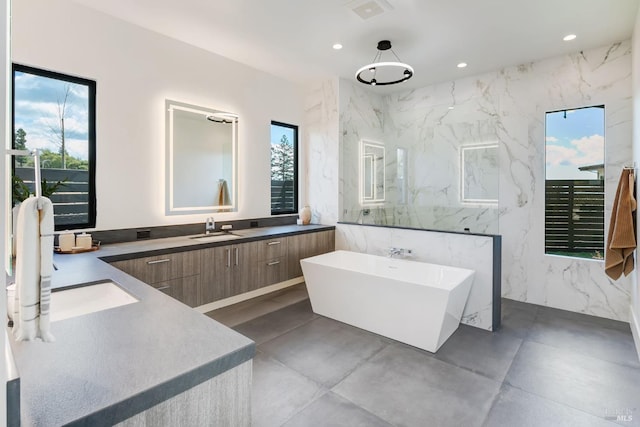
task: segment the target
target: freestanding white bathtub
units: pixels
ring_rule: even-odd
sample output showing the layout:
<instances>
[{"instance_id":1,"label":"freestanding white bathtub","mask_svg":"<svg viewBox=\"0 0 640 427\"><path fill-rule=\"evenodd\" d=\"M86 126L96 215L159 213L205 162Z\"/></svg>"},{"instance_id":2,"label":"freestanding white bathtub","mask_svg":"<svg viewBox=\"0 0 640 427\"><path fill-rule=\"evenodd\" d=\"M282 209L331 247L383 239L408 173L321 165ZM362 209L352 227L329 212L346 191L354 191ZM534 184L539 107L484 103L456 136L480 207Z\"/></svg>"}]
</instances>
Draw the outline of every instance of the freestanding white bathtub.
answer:
<instances>
[{"instance_id":1,"label":"freestanding white bathtub","mask_svg":"<svg viewBox=\"0 0 640 427\"><path fill-rule=\"evenodd\" d=\"M436 352L458 327L470 290L474 275L473 270L405 260L340 250L301 260L302 269L313 309L315 313L376 333L431 352Z\"/></svg>"}]
</instances>

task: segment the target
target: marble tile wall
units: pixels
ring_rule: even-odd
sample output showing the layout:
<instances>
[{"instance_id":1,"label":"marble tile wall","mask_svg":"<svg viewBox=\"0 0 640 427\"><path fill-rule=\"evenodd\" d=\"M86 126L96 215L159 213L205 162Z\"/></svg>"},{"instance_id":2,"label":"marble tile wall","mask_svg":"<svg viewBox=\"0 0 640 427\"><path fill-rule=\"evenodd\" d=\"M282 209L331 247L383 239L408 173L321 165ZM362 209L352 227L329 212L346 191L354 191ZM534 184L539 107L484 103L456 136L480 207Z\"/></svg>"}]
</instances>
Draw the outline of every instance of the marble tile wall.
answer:
<instances>
[{"instance_id":1,"label":"marble tile wall","mask_svg":"<svg viewBox=\"0 0 640 427\"><path fill-rule=\"evenodd\" d=\"M400 95L377 95L350 81L340 80L340 110L342 179L343 187L341 220L352 222L399 225L458 231L468 228L475 232L498 233L498 212L496 203L462 202L461 148L481 144L497 144L495 117L482 108L480 95L473 93L466 95L468 99L436 100L432 93L417 99ZM386 146L386 199L384 203L373 206L361 205L358 198L358 144L361 139L376 140ZM398 188L396 154L398 148L404 149L407 154L407 192L404 201ZM476 177L489 177L495 194L499 186L497 162L476 163ZM482 217L483 221L479 224L475 217ZM368 216L362 210L371 208Z\"/></svg>"},{"instance_id":2,"label":"marble tile wall","mask_svg":"<svg viewBox=\"0 0 640 427\"><path fill-rule=\"evenodd\" d=\"M445 151L456 138L478 142L494 137L499 146L499 208L477 208L449 206L444 203L453 187L446 189L435 184L425 189L413 187L412 199L435 197L444 202L439 205L376 207L366 221L430 228L452 229L448 217L458 230L468 224L472 231L502 234L502 293L507 298L619 320L628 321L631 286L630 277L612 281L605 275L602 261L544 255L544 121L546 112L605 104L605 157L606 161L605 184L606 200L605 215L605 236L608 229L613 198L622 167L632 161L631 43L624 41L599 48L511 67L473 77L384 96L381 101L375 94L363 95L364 90L349 82L331 80L334 89L339 86L340 97L334 94L330 130L335 132L328 150L332 158L319 156L310 176L311 181L322 179L323 162L330 162L332 169L342 169L340 186L329 179L331 189L337 188L346 196L353 190L346 157L338 161L339 144L351 141L366 133L388 141L439 140ZM336 194L325 191L314 208L319 211L330 210L320 222L343 215L346 220L356 220L351 211L356 209ZM420 169L421 178L435 181L452 166L443 160L430 175L428 168ZM322 99L321 92L315 91L315 99ZM430 160L424 157L416 166ZM388 197L394 197L391 184ZM387 241L379 247L388 247L391 243Z\"/></svg>"},{"instance_id":3,"label":"marble tile wall","mask_svg":"<svg viewBox=\"0 0 640 427\"><path fill-rule=\"evenodd\" d=\"M340 138L341 192L342 208L340 219L355 221L373 221L384 223L383 215L379 209L388 205L388 203L366 206L373 214L362 216L362 207L359 201L359 145L361 140L382 143L385 147L385 169L387 175L385 181L385 200L393 200L395 193L390 184L395 185L395 171L389 159L391 158L389 148L383 131L384 109L382 96L371 92L362 90L356 86L340 80L339 84L340 94L339 100L340 126Z\"/></svg>"},{"instance_id":4,"label":"marble tile wall","mask_svg":"<svg viewBox=\"0 0 640 427\"><path fill-rule=\"evenodd\" d=\"M624 321L628 321L631 284L628 277L614 282L604 274L603 261L549 256L544 256L544 112L605 104L605 237L608 231L612 202L622 168L632 160L631 140L632 120L631 89L631 45L629 40L600 48L501 70L496 76L498 85L490 91L500 100L499 138L501 143L500 231L503 236L503 295L510 298Z\"/></svg>"},{"instance_id":5,"label":"marble tile wall","mask_svg":"<svg viewBox=\"0 0 640 427\"><path fill-rule=\"evenodd\" d=\"M340 210L339 185L340 170L339 163L339 140L338 93L338 78L324 80L306 88L304 119L304 144L301 156L304 160L301 170L307 171L304 180L304 197L303 204L311 206L312 211L312 222L330 225L337 223Z\"/></svg>"},{"instance_id":6,"label":"marble tile wall","mask_svg":"<svg viewBox=\"0 0 640 427\"><path fill-rule=\"evenodd\" d=\"M437 232L411 230L373 226L338 224L336 228L336 248L375 255L386 256L390 247L408 249L412 250L411 260L473 269L476 273L474 280L461 322L481 329L492 330L493 246L493 238L486 236L467 235Z\"/></svg>"}]
</instances>

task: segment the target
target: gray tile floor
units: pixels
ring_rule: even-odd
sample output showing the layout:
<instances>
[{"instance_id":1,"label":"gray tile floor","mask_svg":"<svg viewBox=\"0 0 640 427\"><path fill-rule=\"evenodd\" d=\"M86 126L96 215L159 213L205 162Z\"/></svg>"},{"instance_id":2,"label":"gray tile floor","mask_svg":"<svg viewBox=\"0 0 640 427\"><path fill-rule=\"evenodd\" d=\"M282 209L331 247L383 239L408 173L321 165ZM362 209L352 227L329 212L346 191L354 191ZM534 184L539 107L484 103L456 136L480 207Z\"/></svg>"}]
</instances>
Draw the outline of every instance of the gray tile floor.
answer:
<instances>
[{"instance_id":1,"label":"gray tile floor","mask_svg":"<svg viewBox=\"0 0 640 427\"><path fill-rule=\"evenodd\" d=\"M313 314L308 300L303 300L235 326L236 330L257 342L257 354L254 360L253 395L253 426L474 426L640 426L640 367L628 324L507 300L503 300L503 328L495 334L463 325L435 355L327 318ZM256 305L251 308L262 314Z\"/></svg>"}]
</instances>

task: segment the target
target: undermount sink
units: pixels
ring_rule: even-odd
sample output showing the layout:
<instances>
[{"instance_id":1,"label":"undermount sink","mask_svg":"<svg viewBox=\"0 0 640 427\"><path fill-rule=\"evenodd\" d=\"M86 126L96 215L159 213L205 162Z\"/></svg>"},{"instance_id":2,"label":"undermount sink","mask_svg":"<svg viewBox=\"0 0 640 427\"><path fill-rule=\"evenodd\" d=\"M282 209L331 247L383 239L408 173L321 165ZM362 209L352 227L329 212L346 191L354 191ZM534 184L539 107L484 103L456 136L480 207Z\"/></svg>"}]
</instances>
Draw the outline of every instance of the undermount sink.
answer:
<instances>
[{"instance_id":1,"label":"undermount sink","mask_svg":"<svg viewBox=\"0 0 640 427\"><path fill-rule=\"evenodd\" d=\"M213 232L208 234L202 234L188 237L191 239L196 240L203 242L219 241L235 239L240 237L242 237L229 232Z\"/></svg>"},{"instance_id":2,"label":"undermount sink","mask_svg":"<svg viewBox=\"0 0 640 427\"><path fill-rule=\"evenodd\" d=\"M113 280L64 290L56 291L51 292L51 313L50 318L51 322L62 320L139 302L140 301L121 288Z\"/></svg>"}]
</instances>

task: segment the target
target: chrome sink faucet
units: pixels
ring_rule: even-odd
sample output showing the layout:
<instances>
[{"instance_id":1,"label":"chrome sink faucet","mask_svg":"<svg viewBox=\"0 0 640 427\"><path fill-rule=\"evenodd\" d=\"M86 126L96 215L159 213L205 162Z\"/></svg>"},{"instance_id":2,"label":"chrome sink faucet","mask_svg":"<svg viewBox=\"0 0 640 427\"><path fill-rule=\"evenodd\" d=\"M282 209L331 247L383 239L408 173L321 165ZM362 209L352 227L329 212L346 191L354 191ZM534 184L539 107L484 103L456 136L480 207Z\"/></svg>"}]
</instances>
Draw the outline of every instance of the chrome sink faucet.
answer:
<instances>
[{"instance_id":1,"label":"chrome sink faucet","mask_svg":"<svg viewBox=\"0 0 640 427\"><path fill-rule=\"evenodd\" d=\"M205 234L209 234L215 231L215 222L213 218L214 217L209 217L206 219L205 230Z\"/></svg>"}]
</instances>

